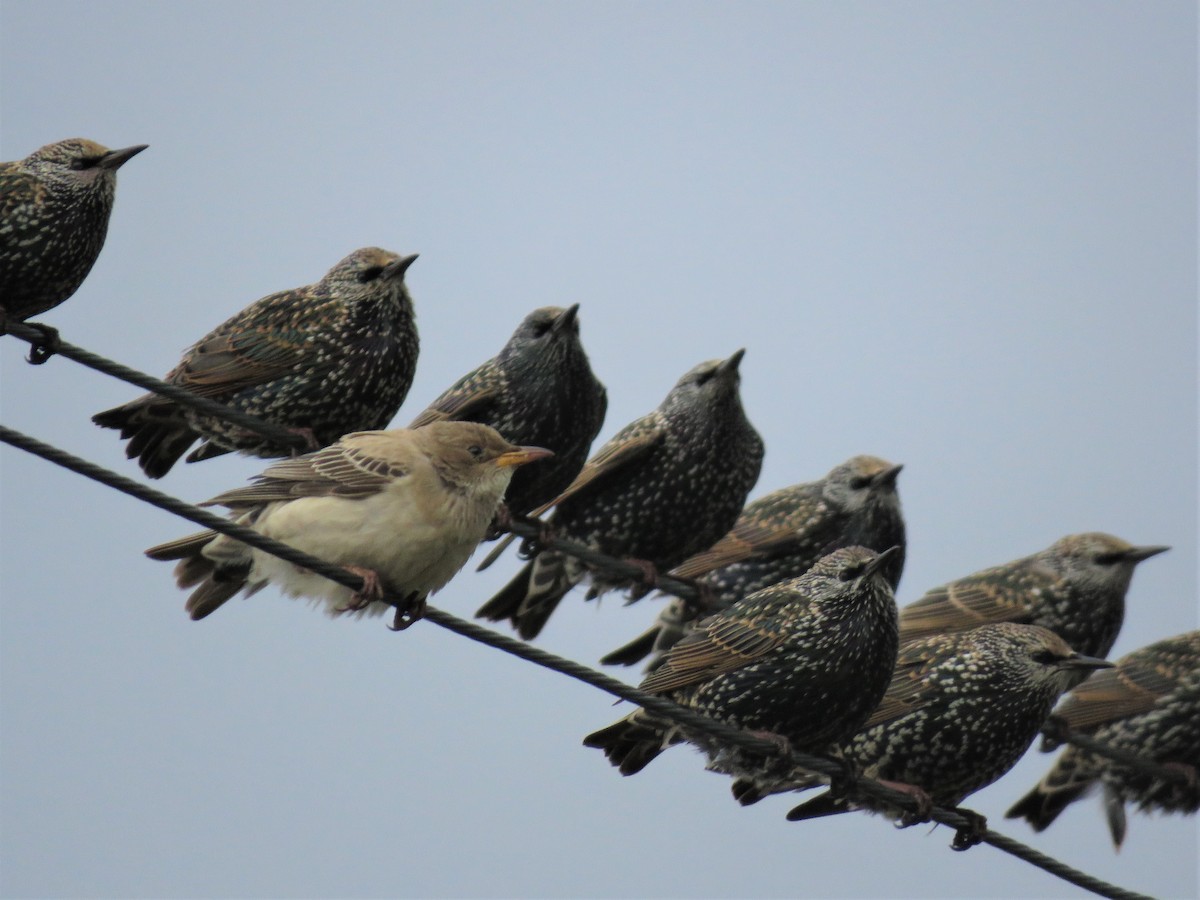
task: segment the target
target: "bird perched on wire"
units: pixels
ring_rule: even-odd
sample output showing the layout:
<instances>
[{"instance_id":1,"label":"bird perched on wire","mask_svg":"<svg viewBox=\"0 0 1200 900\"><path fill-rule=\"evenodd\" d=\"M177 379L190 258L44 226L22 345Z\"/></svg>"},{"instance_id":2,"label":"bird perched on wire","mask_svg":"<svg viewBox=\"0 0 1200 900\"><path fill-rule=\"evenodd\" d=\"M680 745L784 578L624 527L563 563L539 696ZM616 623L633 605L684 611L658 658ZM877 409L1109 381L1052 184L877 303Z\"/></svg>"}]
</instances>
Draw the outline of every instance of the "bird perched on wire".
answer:
<instances>
[{"instance_id":1,"label":"bird perched on wire","mask_svg":"<svg viewBox=\"0 0 1200 900\"><path fill-rule=\"evenodd\" d=\"M922 636L965 629L989 622L1012 622L1041 625L1057 633L1073 648L1088 656L1107 657L1123 623L1126 595L1136 564L1170 548L1163 546L1135 546L1103 532L1064 536L1048 548L1030 556L972 574L927 592L923 597L900 610L901 643Z\"/></svg>"},{"instance_id":2,"label":"bird perched on wire","mask_svg":"<svg viewBox=\"0 0 1200 900\"><path fill-rule=\"evenodd\" d=\"M901 645L895 670L881 703L858 732L839 746L838 755L866 775L912 796L921 810L917 815L900 815L902 825L926 820L932 804L955 808L965 797L998 779L1022 757L1062 692L1068 689L1076 674L1113 665L1103 660L1074 652L1057 634L1039 626L999 623L960 632L927 636ZM787 816L792 821L839 813L857 807L893 811L861 796L851 800L828 791L793 809ZM956 834L954 846L962 850L977 842L987 826L983 817L969 810L957 810L972 822ZM817 778L801 775L790 787L801 790L818 784Z\"/></svg>"},{"instance_id":3,"label":"bird perched on wire","mask_svg":"<svg viewBox=\"0 0 1200 900\"><path fill-rule=\"evenodd\" d=\"M896 609L892 589L882 571L900 551L896 547L879 554L863 547L849 547L820 558L805 575L775 583L698 622L686 636L666 652L664 663L644 680L640 690L663 696L708 717L760 733L784 747L816 752L853 734L880 700L891 676L897 653ZM749 785L768 774L762 763L722 748L640 708L625 718L584 738L584 745L602 750L623 775L635 774L669 746L687 738L708 752L710 769L740 776Z\"/></svg>"},{"instance_id":4,"label":"bird perched on wire","mask_svg":"<svg viewBox=\"0 0 1200 900\"><path fill-rule=\"evenodd\" d=\"M458 380L412 422L410 428L442 420L476 421L491 426L513 443L535 445L554 450L554 457L541 465L517 470L505 496L505 504L510 515L523 516L559 495L579 473L604 419L607 406L606 388L595 378L579 338L578 303L568 308L542 307L527 315L498 355Z\"/></svg>"},{"instance_id":5,"label":"bird perched on wire","mask_svg":"<svg viewBox=\"0 0 1200 900\"><path fill-rule=\"evenodd\" d=\"M19 322L54 308L74 294L92 268L104 244L114 200L118 168L146 148L147 144L112 150L90 140L75 138L45 145L21 160L0 163L0 313Z\"/></svg>"},{"instance_id":6,"label":"bird perched on wire","mask_svg":"<svg viewBox=\"0 0 1200 900\"><path fill-rule=\"evenodd\" d=\"M268 295L227 320L191 347L164 380L296 432L314 449L330 444L348 432L386 428L407 394L414 376L419 346L413 305L403 277L417 255L403 256L377 248L364 248L351 253L314 284ZM289 449L225 421L189 410L157 395L151 394L93 416L95 424L121 430L128 458L136 458L149 478L163 477L197 439L203 443L186 458L190 463L237 451L262 457L288 456Z\"/></svg>"},{"instance_id":7,"label":"bird perched on wire","mask_svg":"<svg viewBox=\"0 0 1200 900\"><path fill-rule=\"evenodd\" d=\"M804 574L818 558L841 547L857 545L880 551L895 547L882 572L894 591L898 584L905 559L905 528L895 481L902 468L873 456L859 455L845 461L818 481L794 485L772 492L746 506L732 530L711 547L689 558L670 572L673 577L695 579L707 590L710 609L723 609L747 595L782 580ZM653 627L633 641L602 658L604 664L633 665L652 652L656 655L646 667L651 672L662 662L663 654L685 634L701 612L696 603L673 597L664 608Z\"/></svg>"},{"instance_id":8,"label":"bird perched on wire","mask_svg":"<svg viewBox=\"0 0 1200 900\"><path fill-rule=\"evenodd\" d=\"M1144 647L1118 659L1115 668L1098 673L1071 691L1052 717L1072 731L1081 732L1116 749L1131 752L1178 775L1174 780L1161 779L1073 745L1067 746L1043 780L1005 814L1009 818L1023 817L1039 832L1049 826L1065 808L1098 784L1102 785L1107 821L1115 847L1120 848L1126 832L1125 803L1134 803L1142 810L1194 813L1200 806L1197 770L1200 766L1200 631L1191 631Z\"/></svg>"},{"instance_id":9,"label":"bird perched on wire","mask_svg":"<svg viewBox=\"0 0 1200 900\"><path fill-rule=\"evenodd\" d=\"M494 621L509 620L525 640L536 637L564 595L586 577L590 577L589 600L613 588L631 587L644 593L659 571L666 570L713 543L732 526L758 476L763 456L763 441L745 416L739 393L739 366L745 351L740 349L728 359L703 362L682 376L657 409L624 427L592 457L572 484L553 503L554 511L547 523L554 536L586 545L600 553L639 561L647 576L640 586L551 549L540 553L506 586L475 614Z\"/></svg>"},{"instance_id":10,"label":"bird perched on wire","mask_svg":"<svg viewBox=\"0 0 1200 900\"><path fill-rule=\"evenodd\" d=\"M390 606L382 600L385 592L406 604L397 608L397 625L403 616L420 617L426 596L442 587L463 566L485 532L516 467L553 455L544 448L514 446L486 425L442 421L421 428L352 433L322 450L273 464L249 486L225 492L204 504L229 507L237 523L362 576L365 584L359 593L227 536L209 530L146 550L153 560L181 560L175 571L180 588L196 587L185 605L193 620L207 616L244 587L249 596L273 581L289 595L322 600L331 616L349 611L381 614Z\"/></svg>"}]
</instances>

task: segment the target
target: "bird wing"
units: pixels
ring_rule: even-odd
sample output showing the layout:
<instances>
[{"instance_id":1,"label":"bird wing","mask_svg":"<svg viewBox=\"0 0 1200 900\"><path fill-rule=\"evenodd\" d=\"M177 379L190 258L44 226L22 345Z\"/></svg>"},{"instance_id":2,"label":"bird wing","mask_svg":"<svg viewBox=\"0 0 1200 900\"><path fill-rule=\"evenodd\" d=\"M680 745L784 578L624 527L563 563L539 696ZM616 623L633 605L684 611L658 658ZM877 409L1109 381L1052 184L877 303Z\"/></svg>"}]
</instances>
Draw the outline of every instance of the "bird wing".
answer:
<instances>
[{"instance_id":1,"label":"bird wing","mask_svg":"<svg viewBox=\"0 0 1200 900\"><path fill-rule=\"evenodd\" d=\"M961 630L995 622L1027 623L1029 619L1023 608L1015 604L998 585L985 580L958 581L933 589L916 601L900 610L900 636L902 641L930 634Z\"/></svg>"},{"instance_id":2,"label":"bird wing","mask_svg":"<svg viewBox=\"0 0 1200 900\"><path fill-rule=\"evenodd\" d=\"M1161 660L1141 658L1134 656L1122 659L1115 668L1094 672L1091 677L1073 690L1055 712L1056 716L1064 719L1072 729L1085 729L1150 710L1160 698L1178 687L1177 674L1161 665Z\"/></svg>"},{"instance_id":3,"label":"bird wing","mask_svg":"<svg viewBox=\"0 0 1200 900\"><path fill-rule=\"evenodd\" d=\"M706 551L696 554L672 570L670 574L682 578L695 578L712 571L755 556L767 555L779 548L796 541L796 529L779 524L748 521L738 521L732 530Z\"/></svg>"},{"instance_id":4,"label":"bird wing","mask_svg":"<svg viewBox=\"0 0 1200 900\"><path fill-rule=\"evenodd\" d=\"M45 193L45 185L28 173L21 170L19 162L0 163L0 216L7 221L14 215L16 210L28 204L40 203Z\"/></svg>"},{"instance_id":5,"label":"bird wing","mask_svg":"<svg viewBox=\"0 0 1200 900\"><path fill-rule=\"evenodd\" d=\"M651 414L635 421L620 431L602 447L598 453L586 463L578 476L558 497L535 510L531 515L538 516L550 508L569 498L575 497L601 486L616 473L643 457L661 444L665 438L666 432L657 416Z\"/></svg>"},{"instance_id":6,"label":"bird wing","mask_svg":"<svg viewBox=\"0 0 1200 900\"><path fill-rule=\"evenodd\" d=\"M387 451L393 449L389 443L381 443L382 435L370 431L344 436L340 441L321 450L279 462L256 477L252 485L231 490L214 497L203 505L221 505L234 509L248 508L271 502L292 500L302 497L334 496L357 499L376 494L396 480L408 474L410 468L401 457Z\"/></svg>"},{"instance_id":7,"label":"bird wing","mask_svg":"<svg viewBox=\"0 0 1200 900\"><path fill-rule=\"evenodd\" d=\"M181 361L168 375L168 380L202 396L217 397L230 395L244 388L268 382L303 365L307 371L335 363L332 357L323 363L313 352L312 337L337 325L329 320L331 304L314 302L306 294L307 289L298 289L268 296L258 301L219 327L188 350Z\"/></svg>"},{"instance_id":8,"label":"bird wing","mask_svg":"<svg viewBox=\"0 0 1200 900\"><path fill-rule=\"evenodd\" d=\"M651 693L663 693L681 687L706 681L720 674L738 669L761 657L782 642L787 633L777 618L733 618L726 615L717 615L703 623L670 650L663 664L642 682L641 689Z\"/></svg>"},{"instance_id":9,"label":"bird wing","mask_svg":"<svg viewBox=\"0 0 1200 900\"><path fill-rule=\"evenodd\" d=\"M926 706L935 694L927 690L924 684L924 678L947 654L943 645L947 643L946 635L936 635L917 642L901 646L895 669L882 701L861 729L897 720L914 710Z\"/></svg>"},{"instance_id":10,"label":"bird wing","mask_svg":"<svg viewBox=\"0 0 1200 900\"><path fill-rule=\"evenodd\" d=\"M502 392L495 376L495 364L489 361L454 384L413 420L409 427L417 428L435 421L453 420L458 421L480 421L493 406Z\"/></svg>"}]
</instances>

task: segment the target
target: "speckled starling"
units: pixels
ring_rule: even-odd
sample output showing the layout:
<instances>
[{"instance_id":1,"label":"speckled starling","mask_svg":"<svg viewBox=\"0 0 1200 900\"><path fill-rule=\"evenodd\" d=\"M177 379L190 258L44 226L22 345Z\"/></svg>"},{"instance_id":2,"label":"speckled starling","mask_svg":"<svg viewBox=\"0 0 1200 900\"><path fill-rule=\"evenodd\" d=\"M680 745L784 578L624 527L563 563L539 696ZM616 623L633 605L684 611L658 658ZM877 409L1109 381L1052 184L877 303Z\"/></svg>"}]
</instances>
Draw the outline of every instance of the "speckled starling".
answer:
<instances>
[{"instance_id":1,"label":"speckled starling","mask_svg":"<svg viewBox=\"0 0 1200 900\"><path fill-rule=\"evenodd\" d=\"M181 561L175 571L180 588L198 586L186 603L193 620L205 617L244 587L248 596L272 581L290 595L322 600L331 615L352 611L379 614L390 608L379 599L385 589L420 608L426 596L442 587L463 566L482 537L517 466L552 455L546 449L511 445L489 427L474 423L447 422L421 428L354 433L321 450L272 465L249 486L223 493L204 504L229 507L236 521L302 551L354 571L364 579L364 589L357 594L321 576L210 530L146 550L153 559Z\"/></svg>"},{"instance_id":2,"label":"speckled starling","mask_svg":"<svg viewBox=\"0 0 1200 900\"><path fill-rule=\"evenodd\" d=\"M839 465L820 480L779 489L746 506L732 530L710 548L678 565L670 574L677 577L697 579L707 590L714 609L725 608L742 597L782 580L804 574L818 558L841 547L859 545L878 551L897 547L882 571L894 590L898 584L905 559L905 528L895 481L902 467L872 456L858 455ZM660 665L663 653L680 639L698 615L697 605L675 597L666 605L655 625L640 637L602 659L605 664L633 665L654 650L648 671Z\"/></svg>"},{"instance_id":3,"label":"speckled starling","mask_svg":"<svg viewBox=\"0 0 1200 900\"><path fill-rule=\"evenodd\" d=\"M498 355L460 379L412 422L414 428L438 420L472 421L490 425L513 443L541 446L555 451L552 460L516 471L504 500L511 515L523 516L559 495L579 473L603 422L607 405L606 390L593 374L579 337L578 304L567 308L543 307L528 314Z\"/></svg>"},{"instance_id":4,"label":"speckled starling","mask_svg":"<svg viewBox=\"0 0 1200 900\"><path fill-rule=\"evenodd\" d=\"M1160 546L1134 546L1118 538L1103 533L1086 533L1063 537L1048 548L1033 555L981 571L927 592L922 598L900 610L901 642L926 635L965 629L990 622L1012 622L1041 625L1057 633L1073 648L1088 656L1106 657L1123 623L1126 595L1136 564L1169 548Z\"/></svg>"},{"instance_id":5,"label":"speckled starling","mask_svg":"<svg viewBox=\"0 0 1200 900\"><path fill-rule=\"evenodd\" d=\"M413 380L419 350L412 303L403 276L417 255L401 256L376 248L363 248L344 258L315 284L268 295L226 321L191 347L164 380L303 435L316 448L328 445L349 432L385 428L405 398ZM197 439L204 441L186 460L193 463L237 450L262 457L286 456L289 450L218 418L201 415L151 393L93 417L94 423L119 430L129 442L126 451L151 478L163 477Z\"/></svg>"},{"instance_id":6,"label":"speckled starling","mask_svg":"<svg viewBox=\"0 0 1200 900\"><path fill-rule=\"evenodd\" d=\"M860 769L865 776L886 782L940 806L956 807L965 797L998 779L1021 758L1075 673L1111 666L1108 662L1074 652L1059 636L1040 626L1000 623L960 632L927 636L902 645L892 679L881 702L862 729L840 746L838 755ZM790 811L788 818L795 820L847 811L852 804L827 792ZM815 786L816 778L800 778L791 786L801 788ZM986 827L980 816L970 814L978 829ZM859 800L854 805L871 806L869 801Z\"/></svg>"},{"instance_id":7,"label":"speckled starling","mask_svg":"<svg viewBox=\"0 0 1200 900\"><path fill-rule=\"evenodd\" d=\"M798 751L818 751L853 734L881 699L895 663L898 641L894 595L881 570L899 552L896 547L880 555L863 547L842 548L818 560L805 575L775 583L704 619L666 654L663 664L643 681L641 689L667 698L714 719L763 734ZM684 739L692 740L709 754L709 769L739 775L749 783L768 773L761 760L714 744L702 736L687 734L674 724L639 708L622 720L583 739L586 746L601 749L624 776L638 772L667 747Z\"/></svg>"},{"instance_id":8,"label":"speckled starling","mask_svg":"<svg viewBox=\"0 0 1200 900\"><path fill-rule=\"evenodd\" d=\"M92 268L104 244L115 194L117 169L148 145L110 150L90 140L74 138L43 146L22 160L0 163L0 308L4 315L21 321L57 306L74 294Z\"/></svg>"},{"instance_id":9,"label":"speckled starling","mask_svg":"<svg viewBox=\"0 0 1200 900\"><path fill-rule=\"evenodd\" d=\"M1157 779L1072 745L1067 746L1043 780L1005 814L1010 818L1025 817L1037 832L1047 828L1066 807L1098 783L1102 785L1107 819L1114 844L1119 848L1126 832L1125 803L1136 803L1139 809L1194 813L1200 806L1200 791L1195 774L1200 767L1200 631L1193 631L1146 646L1121 658L1114 669L1098 673L1073 690L1054 714L1072 730L1089 734L1099 741L1177 771L1184 780Z\"/></svg>"},{"instance_id":10,"label":"speckled starling","mask_svg":"<svg viewBox=\"0 0 1200 900\"><path fill-rule=\"evenodd\" d=\"M557 501L548 523L556 537L581 543L610 556L641 560L649 575L666 570L713 543L732 526L758 476L763 456L763 441L745 416L740 397L738 367L745 351L740 350L728 359L704 362L684 374L657 409L626 426L602 447ZM476 615L495 621L510 620L523 639L535 638L564 595L587 576L591 576L588 600L612 589L637 585L560 552L548 550L539 554Z\"/></svg>"}]
</instances>

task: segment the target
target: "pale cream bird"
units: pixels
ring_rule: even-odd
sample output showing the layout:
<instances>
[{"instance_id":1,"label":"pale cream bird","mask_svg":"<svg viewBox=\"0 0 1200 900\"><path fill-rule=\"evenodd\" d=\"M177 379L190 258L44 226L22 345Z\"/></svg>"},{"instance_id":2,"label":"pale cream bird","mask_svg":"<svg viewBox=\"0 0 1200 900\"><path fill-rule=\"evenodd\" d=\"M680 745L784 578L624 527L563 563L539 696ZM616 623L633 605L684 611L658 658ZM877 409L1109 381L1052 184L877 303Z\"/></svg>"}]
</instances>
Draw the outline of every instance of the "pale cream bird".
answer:
<instances>
[{"instance_id":1,"label":"pale cream bird","mask_svg":"<svg viewBox=\"0 0 1200 900\"><path fill-rule=\"evenodd\" d=\"M326 448L272 465L248 486L228 491L203 504L229 507L234 520L267 536L362 576L365 585L358 593L301 567L210 530L148 549L147 555L156 560L180 560L175 572L180 588L196 587L185 606L193 619L202 619L244 588L248 597L271 581L290 596L307 597L323 604L330 615L352 612L380 615L391 607L381 599L386 593L409 601L396 611L396 627L421 616L427 596L443 586L460 570L485 534L517 466L553 455L548 449L512 445L489 426L465 422L435 422L420 428L350 433Z\"/></svg>"}]
</instances>

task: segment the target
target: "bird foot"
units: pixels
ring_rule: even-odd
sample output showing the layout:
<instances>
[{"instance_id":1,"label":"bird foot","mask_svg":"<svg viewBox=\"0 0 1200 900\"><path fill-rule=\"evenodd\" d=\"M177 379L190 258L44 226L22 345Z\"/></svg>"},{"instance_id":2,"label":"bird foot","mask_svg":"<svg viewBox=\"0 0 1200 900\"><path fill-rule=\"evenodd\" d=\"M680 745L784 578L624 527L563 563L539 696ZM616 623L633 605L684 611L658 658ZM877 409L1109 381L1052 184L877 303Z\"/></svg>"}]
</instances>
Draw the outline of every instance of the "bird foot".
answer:
<instances>
[{"instance_id":1,"label":"bird foot","mask_svg":"<svg viewBox=\"0 0 1200 900\"><path fill-rule=\"evenodd\" d=\"M981 843L988 830L986 817L974 811L964 808L956 807L952 810L967 819L968 823L964 826L957 828L951 846L955 851L964 851Z\"/></svg>"},{"instance_id":2,"label":"bird foot","mask_svg":"<svg viewBox=\"0 0 1200 900\"><path fill-rule=\"evenodd\" d=\"M918 786L906 783L879 779L878 783L910 797L917 809L911 811L905 810L896 821L897 827L904 828L929 821L932 813L933 803L927 792Z\"/></svg>"},{"instance_id":3,"label":"bird foot","mask_svg":"<svg viewBox=\"0 0 1200 900\"><path fill-rule=\"evenodd\" d=\"M425 597L414 591L406 596L404 606L397 606L392 624L388 626L390 630L395 631L405 630L425 615L427 608L427 601Z\"/></svg>"},{"instance_id":4,"label":"bird foot","mask_svg":"<svg viewBox=\"0 0 1200 900\"><path fill-rule=\"evenodd\" d=\"M512 517L510 521L519 521L523 523L533 525L539 529L536 536L523 539L517 554L520 559L525 560L532 559L545 550L557 538L553 526L539 519L532 517Z\"/></svg>"},{"instance_id":5,"label":"bird foot","mask_svg":"<svg viewBox=\"0 0 1200 900\"><path fill-rule=\"evenodd\" d=\"M657 566L649 560L624 556L623 561L636 567L640 570L640 582L632 586L627 593L627 602L632 603L645 596L657 587L659 578Z\"/></svg>"},{"instance_id":6,"label":"bird foot","mask_svg":"<svg viewBox=\"0 0 1200 900\"><path fill-rule=\"evenodd\" d=\"M1059 717L1052 715L1046 719L1041 728L1042 734L1042 740L1039 748L1041 752L1046 753L1054 751L1062 744L1067 741L1070 735L1070 729L1066 721Z\"/></svg>"},{"instance_id":7,"label":"bird foot","mask_svg":"<svg viewBox=\"0 0 1200 900\"><path fill-rule=\"evenodd\" d=\"M343 612L358 612L367 608L371 603L383 600L384 594L383 586L378 573L374 570L356 566L346 565L345 569L361 578L363 582L362 588L354 592L349 603L343 608Z\"/></svg>"},{"instance_id":8,"label":"bird foot","mask_svg":"<svg viewBox=\"0 0 1200 900\"><path fill-rule=\"evenodd\" d=\"M787 737L778 733L767 730L752 729L746 732L751 735L774 745L774 749L762 755L761 767L764 774L773 780L785 780L792 772L794 767L792 761L793 745Z\"/></svg>"},{"instance_id":9,"label":"bird foot","mask_svg":"<svg viewBox=\"0 0 1200 900\"><path fill-rule=\"evenodd\" d=\"M501 502L497 508L484 536L483 541L494 541L503 535L512 531L512 525L514 521L514 516L506 503Z\"/></svg>"},{"instance_id":10,"label":"bird foot","mask_svg":"<svg viewBox=\"0 0 1200 900\"><path fill-rule=\"evenodd\" d=\"M58 351L61 345L61 339L57 329L40 323L24 323L28 327L38 330L42 336L40 340L31 344L30 350L27 360L30 364L37 365L43 364Z\"/></svg>"}]
</instances>

